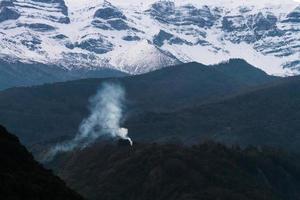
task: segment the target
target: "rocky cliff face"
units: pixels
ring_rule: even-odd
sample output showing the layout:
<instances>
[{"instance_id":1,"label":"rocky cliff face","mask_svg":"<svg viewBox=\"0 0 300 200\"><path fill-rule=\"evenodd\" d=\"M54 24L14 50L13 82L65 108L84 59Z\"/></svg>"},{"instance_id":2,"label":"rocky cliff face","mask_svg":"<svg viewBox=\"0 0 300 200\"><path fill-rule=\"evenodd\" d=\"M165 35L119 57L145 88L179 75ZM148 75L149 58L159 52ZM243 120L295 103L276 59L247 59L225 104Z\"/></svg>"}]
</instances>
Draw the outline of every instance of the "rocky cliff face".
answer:
<instances>
[{"instance_id":1,"label":"rocky cliff face","mask_svg":"<svg viewBox=\"0 0 300 200\"><path fill-rule=\"evenodd\" d=\"M17 0L2 0L0 4L0 58L8 60L22 60L26 62L36 61L49 64L58 64L69 69L88 67L108 67L135 74L145 73L165 66L185 62L195 61L205 64L214 64L232 58L242 58L270 74L283 75L299 74L300 64L299 60L300 44L300 8L296 2L288 1L284 3L276 1L261 1L265 3L252 3L240 1L204 1L200 3L192 0L160 1L126 3L89 0L79 6L74 5L77 1L51 0L46 1L38 0L25 1Z\"/></svg>"}]
</instances>

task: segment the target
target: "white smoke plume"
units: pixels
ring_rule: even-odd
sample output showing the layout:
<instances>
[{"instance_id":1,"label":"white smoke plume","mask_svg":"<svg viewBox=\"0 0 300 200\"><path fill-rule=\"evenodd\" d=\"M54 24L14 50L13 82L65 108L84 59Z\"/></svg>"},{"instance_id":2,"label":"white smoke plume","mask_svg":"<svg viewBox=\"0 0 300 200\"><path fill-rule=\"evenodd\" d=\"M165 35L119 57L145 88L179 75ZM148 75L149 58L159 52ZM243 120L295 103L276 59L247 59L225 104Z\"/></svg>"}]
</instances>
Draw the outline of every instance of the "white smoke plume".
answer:
<instances>
[{"instance_id":1,"label":"white smoke plume","mask_svg":"<svg viewBox=\"0 0 300 200\"><path fill-rule=\"evenodd\" d=\"M133 144L132 139L128 137L128 129L120 127L123 114L123 103L125 99L125 92L123 88L119 85L114 83L106 83L102 85L102 86L95 96L89 99L90 105L89 109L91 114L85 119L84 119L80 125L78 134L71 140L61 144L54 146L48 153L45 160L51 160L57 153L62 152L72 151L76 148L85 148L91 144L100 137L106 136L114 138L121 138L129 141L132 146Z\"/></svg>"}]
</instances>

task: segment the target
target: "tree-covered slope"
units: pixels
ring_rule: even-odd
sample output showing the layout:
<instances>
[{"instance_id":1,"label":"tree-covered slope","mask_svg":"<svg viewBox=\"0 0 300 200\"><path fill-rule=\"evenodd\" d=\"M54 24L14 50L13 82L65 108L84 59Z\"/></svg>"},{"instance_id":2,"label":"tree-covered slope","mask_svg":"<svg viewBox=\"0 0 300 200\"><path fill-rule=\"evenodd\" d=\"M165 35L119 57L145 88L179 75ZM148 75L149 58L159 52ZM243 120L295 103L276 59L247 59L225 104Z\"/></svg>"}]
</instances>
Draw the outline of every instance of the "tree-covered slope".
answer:
<instances>
[{"instance_id":1,"label":"tree-covered slope","mask_svg":"<svg viewBox=\"0 0 300 200\"><path fill-rule=\"evenodd\" d=\"M146 144L135 143L133 147L125 145L105 144L99 143L89 148L61 155L49 164L64 180L88 199L119 200L149 200L153 199L176 200L194 200L198 199L209 200L280 200L300 200L300 166L297 157L269 149L260 150L253 148L242 150L238 148L227 148L221 145L213 143L208 143L191 147L186 147L178 145Z\"/></svg>"},{"instance_id":2,"label":"tree-covered slope","mask_svg":"<svg viewBox=\"0 0 300 200\"><path fill-rule=\"evenodd\" d=\"M219 102L204 105L194 106L174 112L159 113L157 112L151 112L129 119L126 124L130 131L133 138L138 138L152 140L168 140L173 137L177 137L188 143L198 142L200 140L212 139L227 143L237 143L241 145L265 145L278 147L299 152L300 138L300 77L293 77L280 81L275 84L248 93L235 96Z\"/></svg>"}]
</instances>

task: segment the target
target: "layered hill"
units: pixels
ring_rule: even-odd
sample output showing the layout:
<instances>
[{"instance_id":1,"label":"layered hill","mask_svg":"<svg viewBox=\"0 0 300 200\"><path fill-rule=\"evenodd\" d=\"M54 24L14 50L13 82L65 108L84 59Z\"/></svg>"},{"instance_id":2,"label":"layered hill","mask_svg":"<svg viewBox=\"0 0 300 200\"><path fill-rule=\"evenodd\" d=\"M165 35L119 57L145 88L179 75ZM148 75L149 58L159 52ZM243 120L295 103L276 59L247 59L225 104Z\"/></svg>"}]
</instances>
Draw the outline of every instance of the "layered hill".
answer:
<instances>
[{"instance_id":1,"label":"layered hill","mask_svg":"<svg viewBox=\"0 0 300 200\"><path fill-rule=\"evenodd\" d=\"M65 154L58 156L50 165L64 180L88 199L119 200L117 199L144 200L156 199L173 200L215 199L224 200L247 200L251 199L262 200L298 200L300 196L299 192L300 186L299 165L298 158L281 152L268 149L260 150L253 148L242 150L238 148L227 148L218 144L210 143L188 147L177 145L141 144L137 143L133 146L98 143L91 147L83 150Z\"/></svg>"},{"instance_id":2,"label":"layered hill","mask_svg":"<svg viewBox=\"0 0 300 200\"><path fill-rule=\"evenodd\" d=\"M181 138L184 142L193 143L198 141L210 139L219 141L223 143L246 145L264 146L265 145L283 148L284 149L299 152L300 136L299 132L300 128L299 117L300 119L300 77L294 77L278 81L278 82L262 88L258 90L235 96L219 102L206 104L206 105L193 106L179 111L162 113L154 112L144 114L128 120L125 125L130 131L133 138L168 141L171 138Z\"/></svg>"},{"instance_id":3,"label":"layered hill","mask_svg":"<svg viewBox=\"0 0 300 200\"><path fill-rule=\"evenodd\" d=\"M0 93L0 121L20 135L18 135L25 144L31 144L61 137L62 136L73 136L76 132L81 121L88 113L88 99L95 94L98 88L105 82L116 82L123 86L126 91L126 115L124 119L133 117L138 113L148 111L164 111L177 110L183 107L207 103L247 89L274 81L278 78L267 75L262 71L253 67L244 61L240 60L231 60L230 62L214 66L207 66L195 63L180 65L160 70L144 75L120 78L106 79L91 79L62 83L50 84L42 86L27 88L16 88L7 90Z\"/></svg>"},{"instance_id":4,"label":"layered hill","mask_svg":"<svg viewBox=\"0 0 300 200\"><path fill-rule=\"evenodd\" d=\"M17 60L26 63L39 62L50 66L55 64L61 68L70 70L81 68L111 68L132 74L141 74L167 66L194 61L205 64L215 64L231 58L240 58L245 59L253 65L259 67L268 73L282 76L299 74L299 28L300 15L299 3L291 0L283 1L276 0L250 1L227 1L216 0L212 1L180 0L170 1L166 0L130 1L101 1L89 0L85 1L61 0L48 1L38 0L1 0L0 5L0 59L7 61Z\"/></svg>"},{"instance_id":5,"label":"layered hill","mask_svg":"<svg viewBox=\"0 0 300 200\"><path fill-rule=\"evenodd\" d=\"M13 87L40 85L46 83L52 83L57 82L74 80L86 78L95 78L120 77L128 75L116 70L104 68L96 69L84 69L68 70L55 65L48 65L40 63L23 63L19 61L9 62L4 61L0 61L0 90L2 90Z\"/></svg>"},{"instance_id":6,"label":"layered hill","mask_svg":"<svg viewBox=\"0 0 300 200\"><path fill-rule=\"evenodd\" d=\"M67 187L65 183L59 178L53 174L50 170L46 170L42 165L36 162L31 154L27 151L25 147L21 145L17 137L7 132L7 131L4 127L0 126L0 157L1 161L0 170L0 199L33 199L50 200L54 199L77 200L83 199L82 197Z\"/></svg>"}]
</instances>

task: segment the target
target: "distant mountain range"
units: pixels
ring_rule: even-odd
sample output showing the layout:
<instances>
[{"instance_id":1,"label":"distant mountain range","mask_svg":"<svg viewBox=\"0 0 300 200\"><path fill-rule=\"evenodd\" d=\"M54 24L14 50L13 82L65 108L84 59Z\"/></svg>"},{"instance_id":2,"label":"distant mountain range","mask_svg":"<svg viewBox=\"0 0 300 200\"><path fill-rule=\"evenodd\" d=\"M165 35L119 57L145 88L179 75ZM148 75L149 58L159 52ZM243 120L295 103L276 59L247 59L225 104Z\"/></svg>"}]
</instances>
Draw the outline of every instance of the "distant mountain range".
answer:
<instances>
[{"instance_id":1,"label":"distant mountain range","mask_svg":"<svg viewBox=\"0 0 300 200\"><path fill-rule=\"evenodd\" d=\"M230 58L243 58L253 65L260 68L270 74L283 76L299 74L300 65L299 58L300 46L299 41L300 35L300 5L294 1L273 1L269 0L255 1L208 1L184 0L166 1L114 1L100 1L90 0L86 1L58 0L49 1L39 0L0 0L0 60L11 63L37 63L48 68L55 65L63 70L69 70L109 68L132 74L141 74L167 66L194 61L208 65L226 61ZM0 72L5 68L11 71L10 67L2 64L0 68Z\"/></svg>"},{"instance_id":2,"label":"distant mountain range","mask_svg":"<svg viewBox=\"0 0 300 200\"><path fill-rule=\"evenodd\" d=\"M50 65L39 63L31 63L15 62L11 63L6 61L0 61L0 90L2 90L13 87L40 85L47 83L61 82L86 78L97 78L118 77L127 76L128 74L115 70L107 68L88 69L84 68L69 70L59 66L55 65Z\"/></svg>"}]
</instances>

